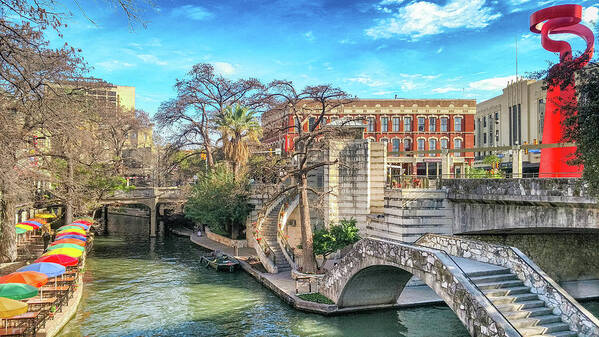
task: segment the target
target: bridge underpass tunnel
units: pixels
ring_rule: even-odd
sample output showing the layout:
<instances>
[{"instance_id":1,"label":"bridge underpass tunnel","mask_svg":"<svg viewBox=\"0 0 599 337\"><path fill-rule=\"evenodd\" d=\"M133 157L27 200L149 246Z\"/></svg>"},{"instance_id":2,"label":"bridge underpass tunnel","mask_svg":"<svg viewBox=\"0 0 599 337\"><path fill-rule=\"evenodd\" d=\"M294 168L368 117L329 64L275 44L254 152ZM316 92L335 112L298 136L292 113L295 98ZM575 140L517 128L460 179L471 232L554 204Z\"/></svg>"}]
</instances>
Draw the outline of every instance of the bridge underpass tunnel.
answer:
<instances>
[{"instance_id":1,"label":"bridge underpass tunnel","mask_svg":"<svg viewBox=\"0 0 599 337\"><path fill-rule=\"evenodd\" d=\"M376 305L391 304L396 304L399 297L405 286L412 276L412 274L404 270L397 267L386 265L377 265L365 268L356 273L346 284L341 294L337 303L339 308L348 307Z\"/></svg>"}]
</instances>

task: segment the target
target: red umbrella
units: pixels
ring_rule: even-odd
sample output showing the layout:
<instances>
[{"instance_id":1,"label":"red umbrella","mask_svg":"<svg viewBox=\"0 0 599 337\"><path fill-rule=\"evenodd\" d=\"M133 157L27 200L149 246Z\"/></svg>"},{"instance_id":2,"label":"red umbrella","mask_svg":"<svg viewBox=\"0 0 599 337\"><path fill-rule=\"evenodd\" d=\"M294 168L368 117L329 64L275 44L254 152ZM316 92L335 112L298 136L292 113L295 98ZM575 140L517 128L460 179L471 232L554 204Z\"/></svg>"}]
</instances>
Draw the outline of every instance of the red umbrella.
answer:
<instances>
[{"instance_id":1,"label":"red umbrella","mask_svg":"<svg viewBox=\"0 0 599 337\"><path fill-rule=\"evenodd\" d=\"M60 239L50 243L50 246L52 246L60 244L76 244L80 246L85 246L86 244L86 242L76 239Z\"/></svg>"},{"instance_id":2,"label":"red umbrella","mask_svg":"<svg viewBox=\"0 0 599 337\"><path fill-rule=\"evenodd\" d=\"M71 257L67 255L61 254L56 254L54 255L50 255L44 256L35 260L36 264L38 262L47 262L56 263L62 265L66 267L71 266L76 266L78 263L78 258Z\"/></svg>"},{"instance_id":3,"label":"red umbrella","mask_svg":"<svg viewBox=\"0 0 599 337\"><path fill-rule=\"evenodd\" d=\"M68 231L70 232L61 232L55 236L58 238L62 236L71 235L77 235L85 237L88 235L78 232L72 232Z\"/></svg>"},{"instance_id":4,"label":"red umbrella","mask_svg":"<svg viewBox=\"0 0 599 337\"><path fill-rule=\"evenodd\" d=\"M73 221L73 223L80 223L84 224L88 226L92 226L93 224L90 222L83 220L75 220L77 221Z\"/></svg>"},{"instance_id":5,"label":"red umbrella","mask_svg":"<svg viewBox=\"0 0 599 337\"><path fill-rule=\"evenodd\" d=\"M48 277L44 274L39 272L33 271L25 271L23 272L16 272L0 277L0 284L7 283L18 283L27 284L39 288L47 283Z\"/></svg>"}]
</instances>

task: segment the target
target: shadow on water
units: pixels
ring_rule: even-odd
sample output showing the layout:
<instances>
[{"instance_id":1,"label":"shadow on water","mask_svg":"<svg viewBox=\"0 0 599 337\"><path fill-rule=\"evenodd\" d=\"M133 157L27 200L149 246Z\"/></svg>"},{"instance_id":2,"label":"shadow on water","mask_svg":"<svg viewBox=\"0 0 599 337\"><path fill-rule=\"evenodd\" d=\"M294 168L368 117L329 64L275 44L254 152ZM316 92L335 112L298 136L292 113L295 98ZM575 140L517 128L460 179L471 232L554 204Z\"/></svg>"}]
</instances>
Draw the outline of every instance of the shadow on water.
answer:
<instances>
[{"instance_id":1,"label":"shadow on water","mask_svg":"<svg viewBox=\"0 0 599 337\"><path fill-rule=\"evenodd\" d=\"M109 223L109 236L98 236L87 262L83 299L75 317L60 334L64 336L395 336L418 337L447 337L468 336L467 331L448 307L433 307L373 312L332 317L326 317L298 312L294 310L243 272L233 274L219 273L199 265L198 257L205 252L185 238L168 236L155 239L148 238L147 219L114 216Z\"/></svg>"}]
</instances>

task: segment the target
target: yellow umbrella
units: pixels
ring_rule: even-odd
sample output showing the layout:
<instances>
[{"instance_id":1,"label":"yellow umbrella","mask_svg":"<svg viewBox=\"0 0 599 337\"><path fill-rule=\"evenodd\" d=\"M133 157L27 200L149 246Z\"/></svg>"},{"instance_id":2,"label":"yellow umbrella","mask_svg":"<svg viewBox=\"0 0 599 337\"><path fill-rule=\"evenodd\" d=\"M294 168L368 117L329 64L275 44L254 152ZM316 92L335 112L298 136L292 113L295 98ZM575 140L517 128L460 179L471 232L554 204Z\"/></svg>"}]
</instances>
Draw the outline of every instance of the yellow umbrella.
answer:
<instances>
[{"instance_id":1,"label":"yellow umbrella","mask_svg":"<svg viewBox=\"0 0 599 337\"><path fill-rule=\"evenodd\" d=\"M86 231L80 228L67 228L57 231L57 233L66 232L71 232L80 233L85 235L87 234Z\"/></svg>"},{"instance_id":2,"label":"yellow umbrella","mask_svg":"<svg viewBox=\"0 0 599 337\"><path fill-rule=\"evenodd\" d=\"M32 226L21 224L17 224L15 227L24 229L28 231L31 231L35 228Z\"/></svg>"},{"instance_id":3,"label":"yellow umbrella","mask_svg":"<svg viewBox=\"0 0 599 337\"><path fill-rule=\"evenodd\" d=\"M84 252L73 248L58 248L60 249L55 249L47 252L42 256L54 255L61 254L76 258L79 258L83 253Z\"/></svg>"},{"instance_id":4,"label":"yellow umbrella","mask_svg":"<svg viewBox=\"0 0 599 337\"><path fill-rule=\"evenodd\" d=\"M0 297L0 318L7 318L23 314L28 311L28 306L26 303L16 300Z\"/></svg>"},{"instance_id":5,"label":"yellow umbrella","mask_svg":"<svg viewBox=\"0 0 599 337\"><path fill-rule=\"evenodd\" d=\"M41 214L37 214L36 217L37 218L47 219L52 218L56 218L56 215L48 213L39 213Z\"/></svg>"}]
</instances>

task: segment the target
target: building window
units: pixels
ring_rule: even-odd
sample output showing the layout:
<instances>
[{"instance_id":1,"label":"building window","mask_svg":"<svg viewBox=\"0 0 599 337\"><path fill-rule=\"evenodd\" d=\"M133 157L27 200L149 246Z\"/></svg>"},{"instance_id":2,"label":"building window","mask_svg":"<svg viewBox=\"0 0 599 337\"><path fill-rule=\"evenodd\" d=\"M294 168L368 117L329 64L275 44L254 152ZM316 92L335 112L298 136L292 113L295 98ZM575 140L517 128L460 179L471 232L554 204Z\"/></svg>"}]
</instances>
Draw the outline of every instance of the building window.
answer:
<instances>
[{"instance_id":1,"label":"building window","mask_svg":"<svg viewBox=\"0 0 599 337\"><path fill-rule=\"evenodd\" d=\"M386 117L381 117L381 131L384 132L388 132L388 118Z\"/></svg>"},{"instance_id":2,"label":"building window","mask_svg":"<svg viewBox=\"0 0 599 337\"><path fill-rule=\"evenodd\" d=\"M499 113L497 112L495 112L495 121L499 121Z\"/></svg>"},{"instance_id":3,"label":"building window","mask_svg":"<svg viewBox=\"0 0 599 337\"><path fill-rule=\"evenodd\" d=\"M444 149L448 149L448 140L446 139L441 139L440 142L441 147L442 151Z\"/></svg>"},{"instance_id":4,"label":"building window","mask_svg":"<svg viewBox=\"0 0 599 337\"><path fill-rule=\"evenodd\" d=\"M392 152L399 152L400 150L400 140L398 139L393 139L392 142Z\"/></svg>"},{"instance_id":5,"label":"building window","mask_svg":"<svg viewBox=\"0 0 599 337\"><path fill-rule=\"evenodd\" d=\"M462 140L460 139L454 139L454 149L461 149L462 147ZM456 153L456 156L462 156L462 153Z\"/></svg>"},{"instance_id":6,"label":"building window","mask_svg":"<svg viewBox=\"0 0 599 337\"><path fill-rule=\"evenodd\" d=\"M437 118L435 117L430 117L429 120L429 132L436 132L436 124Z\"/></svg>"},{"instance_id":7,"label":"building window","mask_svg":"<svg viewBox=\"0 0 599 337\"><path fill-rule=\"evenodd\" d=\"M487 134L485 133L483 133L483 144L487 144Z\"/></svg>"},{"instance_id":8,"label":"building window","mask_svg":"<svg viewBox=\"0 0 599 337\"><path fill-rule=\"evenodd\" d=\"M457 132L461 132L462 130L462 122L463 118L461 117L454 117L454 131ZM483 119L486 120L486 118Z\"/></svg>"},{"instance_id":9,"label":"building window","mask_svg":"<svg viewBox=\"0 0 599 337\"><path fill-rule=\"evenodd\" d=\"M429 139L429 150L436 150L437 148L437 140L433 138L434 139ZM436 156L436 154L430 154L430 156Z\"/></svg>"},{"instance_id":10,"label":"building window","mask_svg":"<svg viewBox=\"0 0 599 337\"><path fill-rule=\"evenodd\" d=\"M448 132L448 118L444 117L443 117L441 118L440 119L440 131L443 132Z\"/></svg>"},{"instance_id":11,"label":"building window","mask_svg":"<svg viewBox=\"0 0 599 337\"><path fill-rule=\"evenodd\" d=\"M483 116L483 127L485 127L486 129L487 125L487 117L485 116Z\"/></svg>"},{"instance_id":12,"label":"building window","mask_svg":"<svg viewBox=\"0 0 599 337\"><path fill-rule=\"evenodd\" d=\"M375 118L373 117L369 117L367 118L368 126L368 132L375 132Z\"/></svg>"},{"instance_id":13,"label":"building window","mask_svg":"<svg viewBox=\"0 0 599 337\"><path fill-rule=\"evenodd\" d=\"M411 132L412 130L411 123L412 125L412 118L410 117L404 117L404 132Z\"/></svg>"},{"instance_id":14,"label":"building window","mask_svg":"<svg viewBox=\"0 0 599 337\"><path fill-rule=\"evenodd\" d=\"M307 131L314 131L315 121L315 117L310 117L309 120L309 130Z\"/></svg>"},{"instance_id":15,"label":"building window","mask_svg":"<svg viewBox=\"0 0 599 337\"><path fill-rule=\"evenodd\" d=\"M425 139L418 139L417 142L418 151L425 151ZM424 155L425 154L420 154L417 156L423 157Z\"/></svg>"},{"instance_id":16,"label":"building window","mask_svg":"<svg viewBox=\"0 0 599 337\"><path fill-rule=\"evenodd\" d=\"M420 132L424 132L425 130L425 118L423 117L418 117L418 131Z\"/></svg>"},{"instance_id":17,"label":"building window","mask_svg":"<svg viewBox=\"0 0 599 337\"><path fill-rule=\"evenodd\" d=\"M405 140L404 138L404 151L411 151L411 139L406 138Z\"/></svg>"},{"instance_id":18,"label":"building window","mask_svg":"<svg viewBox=\"0 0 599 337\"><path fill-rule=\"evenodd\" d=\"M400 118L398 117L394 117L393 120L393 132L399 132L400 130Z\"/></svg>"}]
</instances>

